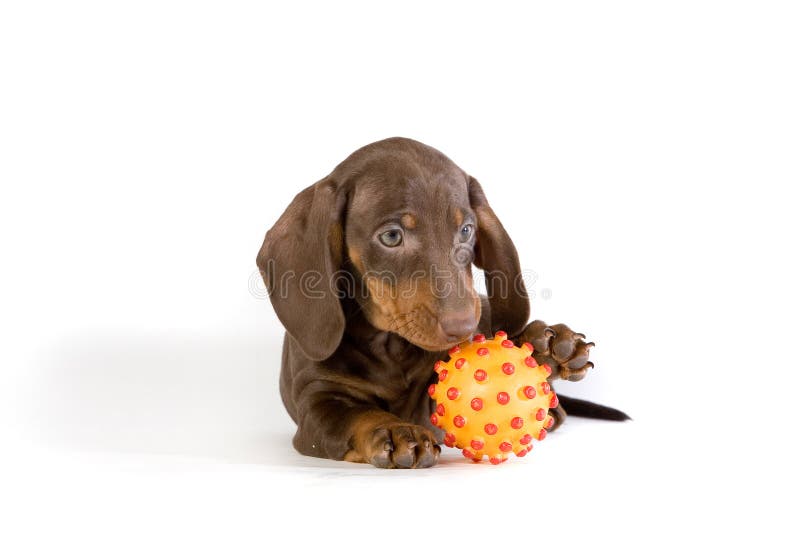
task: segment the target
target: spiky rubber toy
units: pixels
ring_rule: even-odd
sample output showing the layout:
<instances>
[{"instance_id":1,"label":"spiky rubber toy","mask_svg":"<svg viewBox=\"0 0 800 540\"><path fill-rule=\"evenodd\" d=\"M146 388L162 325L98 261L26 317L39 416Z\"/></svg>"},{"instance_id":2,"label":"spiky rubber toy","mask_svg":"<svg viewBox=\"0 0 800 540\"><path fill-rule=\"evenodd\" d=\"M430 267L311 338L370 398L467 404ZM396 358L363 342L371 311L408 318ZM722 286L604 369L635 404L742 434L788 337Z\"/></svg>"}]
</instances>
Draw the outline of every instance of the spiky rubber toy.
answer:
<instances>
[{"instance_id":1,"label":"spiky rubber toy","mask_svg":"<svg viewBox=\"0 0 800 540\"><path fill-rule=\"evenodd\" d=\"M539 365L532 356L533 346L528 342L517 348L503 331L498 331L491 340L477 333L470 342L461 343L449 351L449 361L437 361L434 367L439 381L428 388L429 395L436 400L436 411L431 416L431 423L445 431L444 445L461 449L464 456L478 463L487 455L491 464L499 464L506 460L510 452L522 458L532 449L532 439L543 440L555 421L547 412L558 405L558 398L546 380L552 371L548 365Z\"/></svg>"}]
</instances>

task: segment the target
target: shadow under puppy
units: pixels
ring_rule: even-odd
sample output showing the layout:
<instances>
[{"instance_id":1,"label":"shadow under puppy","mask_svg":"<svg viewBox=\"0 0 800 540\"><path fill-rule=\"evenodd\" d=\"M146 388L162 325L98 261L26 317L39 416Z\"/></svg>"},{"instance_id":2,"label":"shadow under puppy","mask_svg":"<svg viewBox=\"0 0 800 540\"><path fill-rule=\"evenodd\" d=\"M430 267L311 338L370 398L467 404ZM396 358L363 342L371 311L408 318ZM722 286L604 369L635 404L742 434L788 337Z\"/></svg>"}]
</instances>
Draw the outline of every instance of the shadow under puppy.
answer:
<instances>
[{"instance_id":1,"label":"shadow under puppy","mask_svg":"<svg viewBox=\"0 0 800 540\"><path fill-rule=\"evenodd\" d=\"M300 453L311 456L368 463L385 468L423 468L437 463L443 433L429 422L434 405L426 390L436 378L431 366L451 347L478 331L490 335L503 328L517 345L526 340L534 344L536 360L553 368L550 379L581 380L591 366L589 351L593 344L563 324L549 326L540 320L527 324L530 308L515 247L487 201L480 184L439 151L408 138L391 138L362 147L337 166L331 174L299 193L266 236L256 260L278 317L285 327L280 384L282 400L298 428L292 443ZM560 395L560 405L551 412L559 426L568 413L615 420L627 419L621 411ZM471 264L485 271L487 296L478 295L473 287Z\"/></svg>"}]
</instances>

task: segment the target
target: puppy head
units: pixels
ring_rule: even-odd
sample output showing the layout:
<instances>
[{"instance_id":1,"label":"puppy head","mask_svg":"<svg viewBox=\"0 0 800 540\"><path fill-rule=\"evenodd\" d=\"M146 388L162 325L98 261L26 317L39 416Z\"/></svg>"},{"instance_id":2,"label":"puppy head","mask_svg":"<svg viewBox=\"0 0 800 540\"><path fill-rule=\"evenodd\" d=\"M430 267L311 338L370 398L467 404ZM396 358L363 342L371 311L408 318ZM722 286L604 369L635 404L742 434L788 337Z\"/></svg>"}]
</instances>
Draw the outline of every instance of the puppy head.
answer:
<instances>
[{"instance_id":1,"label":"puppy head","mask_svg":"<svg viewBox=\"0 0 800 540\"><path fill-rule=\"evenodd\" d=\"M476 329L480 316L480 301L473 287L471 268L473 263L485 270L494 330L501 327L512 334L521 331L528 317L528 299L521 281L516 249L489 205L479 184L437 150L408 139L394 138L369 145L352 154L326 178L300 193L267 235L257 260L274 306L282 323L308 356L321 360L332 354L339 343L346 323L341 306L342 295L354 298L371 324L378 329L396 333L421 348L439 351L467 338Z\"/></svg>"}]
</instances>

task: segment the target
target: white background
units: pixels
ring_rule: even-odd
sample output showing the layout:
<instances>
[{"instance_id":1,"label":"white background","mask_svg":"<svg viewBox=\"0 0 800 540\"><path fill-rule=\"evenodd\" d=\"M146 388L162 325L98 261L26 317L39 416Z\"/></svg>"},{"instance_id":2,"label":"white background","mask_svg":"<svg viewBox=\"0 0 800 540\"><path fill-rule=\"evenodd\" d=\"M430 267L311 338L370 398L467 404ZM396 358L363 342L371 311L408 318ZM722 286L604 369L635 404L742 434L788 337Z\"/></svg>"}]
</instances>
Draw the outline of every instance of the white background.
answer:
<instances>
[{"instance_id":1,"label":"white background","mask_svg":"<svg viewBox=\"0 0 800 540\"><path fill-rule=\"evenodd\" d=\"M4 2L0 10L0 104L2 399L1 535L5 538L265 538L278 534L362 537L463 536L657 537L727 533L796 538L797 458L796 434L798 197L800 133L799 14L793 2L671 2L421 3L333 3L268 6L261 2L27 2ZM524 268L535 271L533 317L571 324L597 342L590 377L557 390L620 407L636 419L623 425L574 419L524 458L498 467L474 466L449 453L430 471L388 471L297 456L290 446L292 427L277 394L281 328L268 302L253 291L254 259L264 234L296 192L320 178L357 147L394 134L412 137L438 148L478 179L516 243Z\"/></svg>"}]
</instances>

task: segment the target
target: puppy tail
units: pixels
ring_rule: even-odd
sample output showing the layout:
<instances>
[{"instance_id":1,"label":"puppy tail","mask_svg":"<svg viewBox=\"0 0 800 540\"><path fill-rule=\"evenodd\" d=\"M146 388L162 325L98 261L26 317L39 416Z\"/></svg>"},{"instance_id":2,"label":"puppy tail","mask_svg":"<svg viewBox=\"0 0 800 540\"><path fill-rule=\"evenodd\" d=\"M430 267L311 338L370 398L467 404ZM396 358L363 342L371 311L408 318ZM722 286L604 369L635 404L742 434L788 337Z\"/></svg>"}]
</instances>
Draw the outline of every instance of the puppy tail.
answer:
<instances>
[{"instance_id":1,"label":"puppy tail","mask_svg":"<svg viewBox=\"0 0 800 540\"><path fill-rule=\"evenodd\" d=\"M625 413L616 409L584 400L570 397L559 394L558 397L559 402L563 407L567 413L567 415L608 420L617 421L622 421L632 419Z\"/></svg>"}]
</instances>

